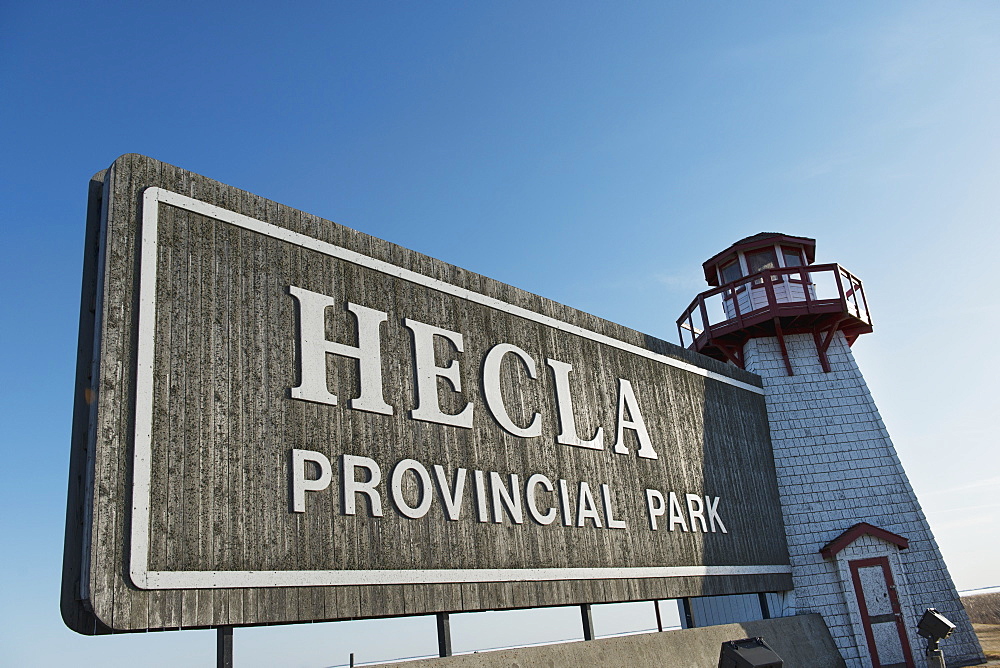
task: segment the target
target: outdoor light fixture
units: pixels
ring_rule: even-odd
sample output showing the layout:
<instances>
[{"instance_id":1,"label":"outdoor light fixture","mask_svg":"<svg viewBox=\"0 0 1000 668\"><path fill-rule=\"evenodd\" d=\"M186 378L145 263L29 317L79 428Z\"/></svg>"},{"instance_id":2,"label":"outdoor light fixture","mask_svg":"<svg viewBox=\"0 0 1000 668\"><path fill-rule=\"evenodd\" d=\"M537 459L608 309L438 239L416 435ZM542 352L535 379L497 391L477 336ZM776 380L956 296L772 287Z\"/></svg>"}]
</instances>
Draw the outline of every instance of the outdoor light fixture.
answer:
<instances>
[{"instance_id":1,"label":"outdoor light fixture","mask_svg":"<svg viewBox=\"0 0 1000 668\"><path fill-rule=\"evenodd\" d=\"M759 637L730 641L722 643L718 668L783 668L783 660Z\"/></svg>"},{"instance_id":2,"label":"outdoor light fixture","mask_svg":"<svg viewBox=\"0 0 1000 668\"><path fill-rule=\"evenodd\" d=\"M938 643L949 636L956 627L955 625L933 608L928 608L918 623L918 635L927 639L927 648L925 654L929 668L946 668L943 653L938 647Z\"/></svg>"},{"instance_id":3,"label":"outdoor light fixture","mask_svg":"<svg viewBox=\"0 0 1000 668\"><path fill-rule=\"evenodd\" d=\"M927 639L928 643L927 649L929 653L938 649L938 643L949 636L953 631L957 627L934 608L928 608L925 612L918 624L918 635Z\"/></svg>"}]
</instances>

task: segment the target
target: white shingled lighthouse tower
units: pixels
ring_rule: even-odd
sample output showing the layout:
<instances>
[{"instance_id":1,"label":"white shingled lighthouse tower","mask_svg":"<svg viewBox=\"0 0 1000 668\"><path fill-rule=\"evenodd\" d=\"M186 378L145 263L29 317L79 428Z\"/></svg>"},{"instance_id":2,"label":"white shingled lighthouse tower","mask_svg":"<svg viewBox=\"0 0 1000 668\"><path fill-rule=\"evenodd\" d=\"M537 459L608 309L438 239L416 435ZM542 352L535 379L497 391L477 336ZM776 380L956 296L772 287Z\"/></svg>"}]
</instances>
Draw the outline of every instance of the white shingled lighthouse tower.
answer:
<instances>
[{"instance_id":1,"label":"white shingled lighthouse tower","mask_svg":"<svg viewBox=\"0 0 1000 668\"><path fill-rule=\"evenodd\" d=\"M712 289L699 294L677 322L682 345L762 376L783 516L793 572L794 591L760 596L763 617L817 612L822 614L848 666L922 667L925 641L916 634L917 623L926 608L935 608L958 626L953 635L941 644L950 667L983 662L983 654L934 539L850 348L860 335L873 331L868 305L861 281L838 264L814 264L815 240L775 233L761 233L741 240L704 262L705 277ZM737 597L691 599L685 603L686 625L700 626L745 620L747 605Z\"/></svg>"}]
</instances>

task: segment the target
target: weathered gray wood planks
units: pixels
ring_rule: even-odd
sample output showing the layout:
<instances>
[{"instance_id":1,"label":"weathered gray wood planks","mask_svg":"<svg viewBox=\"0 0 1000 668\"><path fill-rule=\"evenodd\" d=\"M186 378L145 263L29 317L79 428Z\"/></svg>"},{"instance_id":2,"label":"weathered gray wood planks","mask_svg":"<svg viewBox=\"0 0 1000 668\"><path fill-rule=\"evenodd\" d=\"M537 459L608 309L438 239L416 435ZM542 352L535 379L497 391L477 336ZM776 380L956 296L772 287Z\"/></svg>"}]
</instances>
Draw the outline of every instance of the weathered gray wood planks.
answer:
<instances>
[{"instance_id":1,"label":"weathered gray wood planks","mask_svg":"<svg viewBox=\"0 0 1000 668\"><path fill-rule=\"evenodd\" d=\"M790 576L780 568L754 575L746 567L788 565L763 401L757 377L554 302L143 156L125 155L91 189L77 390L92 388L93 403L78 401L74 419L63 593L64 620L82 633L291 622L618 601L789 589ZM358 360L327 354L327 388L338 396L337 406L290 398L300 380L302 314L290 286L329 296L338 307L326 310L326 340L357 346L357 319L342 306L349 302L387 314L380 330L383 395L393 415L351 409L349 401L360 393ZM287 573L390 571L414 573L464 570L675 568L700 565L738 568L729 574L545 579L538 581L466 581L390 584L302 585ZM470 402L475 406L471 429L412 419L416 405L414 335L404 318L463 334L464 350L439 336L433 342L437 364L459 363L461 392L443 378L435 379L441 411L452 416ZM389 478L396 463L410 457L431 472L440 464L454 486L458 467L468 470L460 518L447 521L440 490L433 488L431 510L418 520L405 517L391 498ZM645 489L717 497L728 532L650 530ZM500 392L512 422L524 426L541 413L542 435L525 439L502 429L484 401L482 362L491 348L502 343L517 345L537 366L534 380L512 355L501 367ZM383 517L372 517L362 494L357 515L344 514L339 466L342 454L371 458L381 467ZM535 523L524 508L524 482L534 473L568 482L574 525ZM517 474L524 522L476 521L475 470L507 483ZM289 463L291 449L322 453L333 465L333 482L326 490L306 493L306 512L291 512ZM155 254L143 257L143 193L152 186L271 225L265 233L165 199L156 207ZM628 431L628 454L614 454L621 378L630 382L659 458L637 458L638 438ZM577 431L583 440L604 428L603 450L559 444L560 417L552 359L574 366L569 378ZM600 485L607 484L615 518L627 522L626 530L575 522L580 482L589 484L600 521L608 523ZM512 305L513 312L379 269L379 261ZM372 264L349 261L284 238L274 230L293 232L371 258ZM148 492L148 530L134 533L133 503L144 509L140 488ZM414 507L420 497L415 475L404 477L402 502ZM140 323L140 293L154 279L153 307ZM153 351L147 389L138 359L144 345ZM146 391L150 394L149 443L140 440ZM176 587L163 589L155 574L186 574ZM595 333L591 338L551 326L550 318ZM637 349L685 362L691 369L664 364ZM542 506L559 506L558 492L539 491ZM261 573L276 573L277 586L260 586ZM135 581L136 556L150 579ZM148 448L148 474L134 468ZM249 574L244 581L224 578L231 573Z\"/></svg>"}]
</instances>

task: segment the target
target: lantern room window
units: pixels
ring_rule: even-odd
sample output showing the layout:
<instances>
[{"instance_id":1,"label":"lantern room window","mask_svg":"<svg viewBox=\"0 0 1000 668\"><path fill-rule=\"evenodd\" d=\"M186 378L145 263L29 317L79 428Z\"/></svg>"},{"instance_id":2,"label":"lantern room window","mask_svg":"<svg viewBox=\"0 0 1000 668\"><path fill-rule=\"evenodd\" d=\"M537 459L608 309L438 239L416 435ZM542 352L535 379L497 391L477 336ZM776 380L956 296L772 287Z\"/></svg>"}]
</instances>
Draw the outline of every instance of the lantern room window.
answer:
<instances>
[{"instance_id":1,"label":"lantern room window","mask_svg":"<svg viewBox=\"0 0 1000 668\"><path fill-rule=\"evenodd\" d=\"M782 257L785 267L797 267L803 265L800 250L796 248L782 247Z\"/></svg>"},{"instance_id":2,"label":"lantern room window","mask_svg":"<svg viewBox=\"0 0 1000 668\"><path fill-rule=\"evenodd\" d=\"M778 267L777 259L774 248L768 248L750 252L745 255L748 268L750 274L758 273L767 269L773 269Z\"/></svg>"},{"instance_id":3,"label":"lantern room window","mask_svg":"<svg viewBox=\"0 0 1000 668\"><path fill-rule=\"evenodd\" d=\"M735 260L721 267L720 270L723 284L728 283L736 280L742 277L742 274L739 262L736 260Z\"/></svg>"}]
</instances>

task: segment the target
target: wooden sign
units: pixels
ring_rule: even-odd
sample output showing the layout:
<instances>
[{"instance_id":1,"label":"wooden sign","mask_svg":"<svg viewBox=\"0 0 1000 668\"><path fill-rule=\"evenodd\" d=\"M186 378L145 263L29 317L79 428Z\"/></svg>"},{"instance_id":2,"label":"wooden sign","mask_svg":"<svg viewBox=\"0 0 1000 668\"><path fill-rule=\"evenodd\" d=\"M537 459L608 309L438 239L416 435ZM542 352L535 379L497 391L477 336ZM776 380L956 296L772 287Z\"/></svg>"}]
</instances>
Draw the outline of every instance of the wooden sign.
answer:
<instances>
[{"instance_id":1,"label":"wooden sign","mask_svg":"<svg viewBox=\"0 0 1000 668\"><path fill-rule=\"evenodd\" d=\"M296 622L652 599L790 589L791 582L762 393L758 377L576 310L146 157L126 154L92 182L82 314L63 591L63 618L82 633Z\"/></svg>"}]
</instances>

